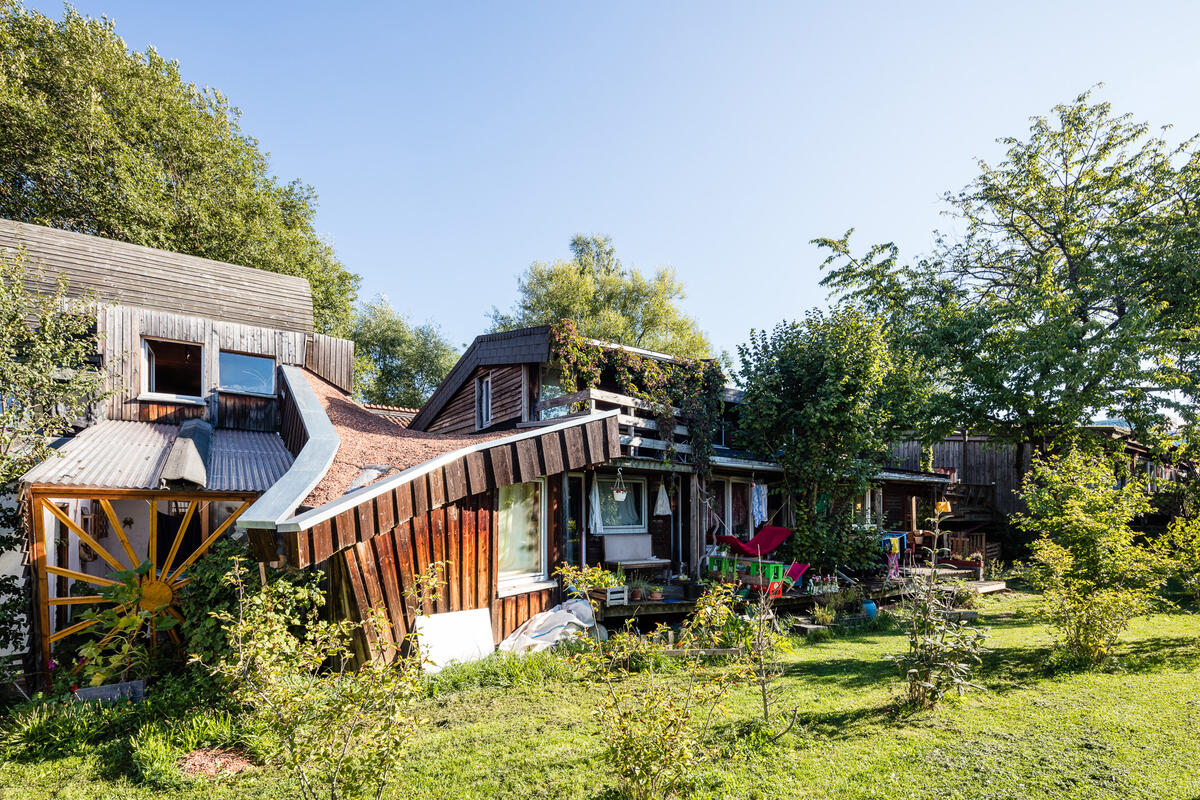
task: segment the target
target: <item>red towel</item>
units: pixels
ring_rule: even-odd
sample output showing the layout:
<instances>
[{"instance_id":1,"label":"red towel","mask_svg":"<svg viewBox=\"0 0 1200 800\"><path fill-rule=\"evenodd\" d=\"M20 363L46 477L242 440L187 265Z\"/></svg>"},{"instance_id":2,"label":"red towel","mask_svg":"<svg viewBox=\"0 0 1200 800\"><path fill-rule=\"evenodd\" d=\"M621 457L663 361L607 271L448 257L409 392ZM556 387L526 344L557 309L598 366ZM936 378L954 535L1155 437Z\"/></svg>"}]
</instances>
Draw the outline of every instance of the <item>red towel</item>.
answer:
<instances>
[{"instance_id":1,"label":"red towel","mask_svg":"<svg viewBox=\"0 0 1200 800\"><path fill-rule=\"evenodd\" d=\"M734 537L726 535L718 535L716 539L718 543L726 546L732 551L745 556L760 557L771 553L790 537L793 530L777 526L764 526L750 541L744 542Z\"/></svg>"}]
</instances>

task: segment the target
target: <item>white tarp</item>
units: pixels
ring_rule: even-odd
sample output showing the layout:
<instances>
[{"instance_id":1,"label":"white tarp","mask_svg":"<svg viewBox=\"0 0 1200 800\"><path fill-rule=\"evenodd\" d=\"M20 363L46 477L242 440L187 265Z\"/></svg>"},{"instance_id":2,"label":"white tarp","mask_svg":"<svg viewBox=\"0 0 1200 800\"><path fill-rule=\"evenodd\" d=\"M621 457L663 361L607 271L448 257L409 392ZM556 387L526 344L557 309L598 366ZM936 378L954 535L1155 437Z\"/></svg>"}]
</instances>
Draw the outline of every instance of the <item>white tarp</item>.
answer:
<instances>
[{"instance_id":1,"label":"white tarp","mask_svg":"<svg viewBox=\"0 0 1200 800\"><path fill-rule=\"evenodd\" d=\"M602 535L605 533L604 528L599 489L599 481L593 476L589 505L590 527L592 535Z\"/></svg>"},{"instance_id":2,"label":"white tarp","mask_svg":"<svg viewBox=\"0 0 1200 800\"><path fill-rule=\"evenodd\" d=\"M594 619L590 605L585 600L571 600L535 615L501 642L498 649L505 652L520 653L535 652L552 648L559 642L591 628L594 624Z\"/></svg>"},{"instance_id":3,"label":"white tarp","mask_svg":"<svg viewBox=\"0 0 1200 800\"><path fill-rule=\"evenodd\" d=\"M478 660L493 653L493 640L490 611L486 608L418 616L415 621L415 630L422 654L427 660L425 670L433 674L453 662L462 662Z\"/></svg>"}]
</instances>

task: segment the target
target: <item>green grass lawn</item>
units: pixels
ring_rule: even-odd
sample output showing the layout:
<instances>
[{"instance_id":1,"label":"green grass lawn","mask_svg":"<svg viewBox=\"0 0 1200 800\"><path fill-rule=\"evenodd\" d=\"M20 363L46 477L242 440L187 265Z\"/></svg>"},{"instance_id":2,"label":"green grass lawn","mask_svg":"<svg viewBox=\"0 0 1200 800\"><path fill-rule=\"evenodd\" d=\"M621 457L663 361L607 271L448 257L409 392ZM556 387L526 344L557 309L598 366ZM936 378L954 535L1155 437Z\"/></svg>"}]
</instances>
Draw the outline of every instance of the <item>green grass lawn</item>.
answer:
<instances>
[{"instance_id":1,"label":"green grass lawn","mask_svg":"<svg viewBox=\"0 0 1200 800\"><path fill-rule=\"evenodd\" d=\"M980 680L988 688L931 712L901 713L897 671L883 656L904 650L904 638L893 632L867 633L798 646L788 655L781 705L800 706L803 729L764 751L740 743L736 732L756 717L758 701L749 688L738 690L727 704L714 735L725 755L698 771L694 796L708 798L1136 798L1195 800L1200 798L1200 617L1193 614L1160 615L1137 621L1124 639L1117 668L1104 671L1048 671L1050 638L1045 628L1030 617L1035 599L1025 594L984 601L980 623L991 628L990 648ZM603 763L590 712L596 691L575 682L546 685L468 689L443 695L427 704L430 723L415 744L403 777L407 798L597 798L609 796L614 782ZM267 767L220 781L194 779L175 790L152 790L128 777L127 756L118 740L79 756L29 763L0 760L0 799L172 797L210 799L294 796L289 777ZM671 680L668 676L640 676L634 680Z\"/></svg>"}]
</instances>

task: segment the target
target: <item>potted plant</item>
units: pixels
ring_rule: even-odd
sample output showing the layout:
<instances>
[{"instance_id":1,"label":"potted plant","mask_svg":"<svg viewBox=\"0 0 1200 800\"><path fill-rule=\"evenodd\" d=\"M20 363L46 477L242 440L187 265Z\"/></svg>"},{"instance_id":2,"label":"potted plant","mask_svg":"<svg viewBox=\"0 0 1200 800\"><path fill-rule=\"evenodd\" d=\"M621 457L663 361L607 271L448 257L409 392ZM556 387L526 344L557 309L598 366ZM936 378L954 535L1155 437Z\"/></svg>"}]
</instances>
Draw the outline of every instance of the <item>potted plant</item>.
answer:
<instances>
[{"instance_id":1,"label":"potted plant","mask_svg":"<svg viewBox=\"0 0 1200 800\"><path fill-rule=\"evenodd\" d=\"M660 585L652 585L648 587L648 592L647 599L653 602L656 601L661 601L663 598L663 587Z\"/></svg>"},{"instance_id":2,"label":"potted plant","mask_svg":"<svg viewBox=\"0 0 1200 800\"><path fill-rule=\"evenodd\" d=\"M640 579L635 579L628 582L630 601L638 602L643 600L647 592L649 586L648 582Z\"/></svg>"},{"instance_id":3,"label":"potted plant","mask_svg":"<svg viewBox=\"0 0 1200 800\"><path fill-rule=\"evenodd\" d=\"M984 580L984 570L985 566L983 554L977 551L974 551L968 557L968 561L973 562L973 567L976 572L976 580L980 581Z\"/></svg>"}]
</instances>

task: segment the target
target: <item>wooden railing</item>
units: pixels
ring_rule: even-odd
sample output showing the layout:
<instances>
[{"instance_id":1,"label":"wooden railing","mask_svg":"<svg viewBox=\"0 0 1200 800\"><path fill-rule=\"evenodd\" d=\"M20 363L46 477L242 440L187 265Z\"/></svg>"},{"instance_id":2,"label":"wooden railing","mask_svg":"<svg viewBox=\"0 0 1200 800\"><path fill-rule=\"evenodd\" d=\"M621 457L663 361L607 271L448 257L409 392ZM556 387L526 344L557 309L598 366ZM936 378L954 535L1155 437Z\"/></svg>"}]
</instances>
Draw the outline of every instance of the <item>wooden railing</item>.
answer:
<instances>
[{"instance_id":1,"label":"wooden railing","mask_svg":"<svg viewBox=\"0 0 1200 800\"><path fill-rule=\"evenodd\" d=\"M656 405L648 401L600 389L592 388L538 402L534 407L537 412L558 408L581 406L582 409L566 416L527 425L548 424L562 421L570 417L615 409L619 411L617 419L621 434L620 442L627 455L636 456L641 449L661 452L671 450L678 454L691 455L694 449L685 441L689 435L688 427L677 422L673 428L674 441L665 440L659 434L659 422L646 414L656 410ZM682 414L679 408L670 407L669 412L677 418Z\"/></svg>"}]
</instances>

